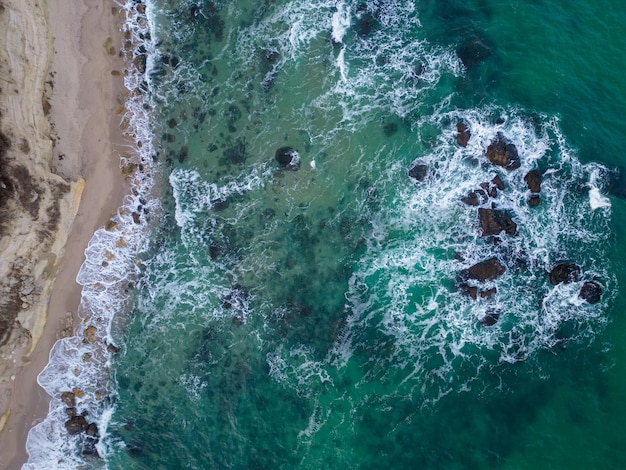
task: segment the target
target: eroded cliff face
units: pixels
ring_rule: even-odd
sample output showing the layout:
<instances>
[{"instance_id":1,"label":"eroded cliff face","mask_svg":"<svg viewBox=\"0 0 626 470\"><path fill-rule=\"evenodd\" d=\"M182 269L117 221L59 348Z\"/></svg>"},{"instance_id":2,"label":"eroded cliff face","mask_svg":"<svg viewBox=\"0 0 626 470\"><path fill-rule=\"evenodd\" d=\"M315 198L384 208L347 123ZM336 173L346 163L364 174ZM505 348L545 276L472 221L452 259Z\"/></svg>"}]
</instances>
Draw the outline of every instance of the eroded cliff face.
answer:
<instances>
[{"instance_id":1,"label":"eroded cliff face","mask_svg":"<svg viewBox=\"0 0 626 470\"><path fill-rule=\"evenodd\" d=\"M68 182L51 171L50 161L54 142L51 136L51 126L47 116L50 109L47 96L54 84L47 77L53 48L47 21L47 8L45 0L0 0L0 431L10 411L8 406L14 377L24 364L42 333L47 316L47 306L59 260L72 222L76 214L84 185L84 181Z\"/></svg>"}]
</instances>

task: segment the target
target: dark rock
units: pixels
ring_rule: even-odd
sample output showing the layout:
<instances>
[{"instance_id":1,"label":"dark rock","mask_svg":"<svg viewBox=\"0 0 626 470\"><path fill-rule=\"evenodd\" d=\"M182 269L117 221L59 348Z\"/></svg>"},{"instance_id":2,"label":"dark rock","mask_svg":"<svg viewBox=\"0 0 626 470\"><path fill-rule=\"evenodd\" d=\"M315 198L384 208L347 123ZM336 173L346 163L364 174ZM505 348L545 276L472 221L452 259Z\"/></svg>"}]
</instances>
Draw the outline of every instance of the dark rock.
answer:
<instances>
[{"instance_id":1,"label":"dark rock","mask_svg":"<svg viewBox=\"0 0 626 470\"><path fill-rule=\"evenodd\" d=\"M139 73L141 74L145 73L146 70L147 56L146 54L138 54L133 60L133 64Z\"/></svg>"},{"instance_id":2,"label":"dark rock","mask_svg":"<svg viewBox=\"0 0 626 470\"><path fill-rule=\"evenodd\" d=\"M388 123L383 126L383 131L385 135L385 136L389 137L395 134L398 130L398 126L397 124L392 122L393 123Z\"/></svg>"},{"instance_id":3,"label":"dark rock","mask_svg":"<svg viewBox=\"0 0 626 470\"><path fill-rule=\"evenodd\" d=\"M533 194L529 197L528 202L529 206L534 207L538 206L540 204L541 198L538 194Z\"/></svg>"},{"instance_id":4,"label":"dark rock","mask_svg":"<svg viewBox=\"0 0 626 470\"><path fill-rule=\"evenodd\" d=\"M496 136L486 150L486 156L491 163L498 165L510 171L519 168L521 164L517 149L501 132L498 132Z\"/></svg>"},{"instance_id":5,"label":"dark rock","mask_svg":"<svg viewBox=\"0 0 626 470\"><path fill-rule=\"evenodd\" d=\"M535 169L530 171L525 175L524 179L527 185L531 192L535 193L539 193L541 188L542 178L542 174L540 170Z\"/></svg>"},{"instance_id":6,"label":"dark rock","mask_svg":"<svg viewBox=\"0 0 626 470\"><path fill-rule=\"evenodd\" d=\"M428 166L419 162L413 164L408 173L409 177L419 182L424 180L428 174Z\"/></svg>"},{"instance_id":7,"label":"dark rock","mask_svg":"<svg viewBox=\"0 0 626 470\"><path fill-rule=\"evenodd\" d=\"M488 201L488 196L486 192L482 189L478 189L470 192L466 197L462 198L462 202L468 205L477 206L483 204Z\"/></svg>"},{"instance_id":8,"label":"dark rock","mask_svg":"<svg viewBox=\"0 0 626 470\"><path fill-rule=\"evenodd\" d=\"M626 169L623 167L617 167L608 172L607 179L606 190L610 195L621 198L626 198Z\"/></svg>"},{"instance_id":9,"label":"dark rock","mask_svg":"<svg viewBox=\"0 0 626 470\"><path fill-rule=\"evenodd\" d=\"M173 118L168 121L168 127L171 128L175 128L177 125L177 121Z\"/></svg>"},{"instance_id":10,"label":"dark rock","mask_svg":"<svg viewBox=\"0 0 626 470\"><path fill-rule=\"evenodd\" d=\"M110 343L107 347L107 351L110 353L114 354L118 352L119 350L115 345L111 344Z\"/></svg>"},{"instance_id":11,"label":"dark rock","mask_svg":"<svg viewBox=\"0 0 626 470\"><path fill-rule=\"evenodd\" d=\"M459 122L457 125L457 137L456 135L457 142L460 146L465 147L467 146L469 139L471 135L469 128L465 123Z\"/></svg>"},{"instance_id":12,"label":"dark rock","mask_svg":"<svg viewBox=\"0 0 626 470\"><path fill-rule=\"evenodd\" d=\"M97 439L90 437L86 439L85 439L83 443L83 447L82 454L84 455L99 456L98 452L97 451L96 444L98 443L98 439Z\"/></svg>"},{"instance_id":13,"label":"dark rock","mask_svg":"<svg viewBox=\"0 0 626 470\"><path fill-rule=\"evenodd\" d=\"M187 160L188 156L188 147L186 146L182 146L179 151L177 156L179 163L183 163Z\"/></svg>"},{"instance_id":14,"label":"dark rock","mask_svg":"<svg viewBox=\"0 0 626 470\"><path fill-rule=\"evenodd\" d=\"M61 399L63 403L67 405L69 407L75 407L76 403L76 397L74 393L72 392L63 392L61 395Z\"/></svg>"},{"instance_id":15,"label":"dark rock","mask_svg":"<svg viewBox=\"0 0 626 470\"><path fill-rule=\"evenodd\" d=\"M495 287L492 288L487 290L480 293L481 298L485 299L488 298L497 293L497 288Z\"/></svg>"},{"instance_id":16,"label":"dark rock","mask_svg":"<svg viewBox=\"0 0 626 470\"><path fill-rule=\"evenodd\" d=\"M494 257L480 262L468 268L464 275L468 278L475 279L482 282L495 279L503 274L507 270L496 257Z\"/></svg>"},{"instance_id":17,"label":"dark rock","mask_svg":"<svg viewBox=\"0 0 626 470\"><path fill-rule=\"evenodd\" d=\"M563 263L557 265L550 271L549 276L550 283L553 285L557 285L561 283L565 283L565 284L578 281L579 277L580 277L581 269L578 265L570 263Z\"/></svg>"},{"instance_id":18,"label":"dark rock","mask_svg":"<svg viewBox=\"0 0 626 470\"><path fill-rule=\"evenodd\" d=\"M489 197L494 198L497 196L497 188L494 184L486 182L484 182L479 185L486 193Z\"/></svg>"},{"instance_id":19,"label":"dark rock","mask_svg":"<svg viewBox=\"0 0 626 470\"><path fill-rule=\"evenodd\" d=\"M211 259L214 260L218 258L221 252L221 248L217 243L213 242L212 241L209 247L209 254Z\"/></svg>"},{"instance_id":20,"label":"dark rock","mask_svg":"<svg viewBox=\"0 0 626 470\"><path fill-rule=\"evenodd\" d=\"M141 223L140 216L141 215L136 212L133 212L131 215L134 223L136 224L140 224Z\"/></svg>"},{"instance_id":21,"label":"dark rock","mask_svg":"<svg viewBox=\"0 0 626 470\"><path fill-rule=\"evenodd\" d=\"M478 295L478 291L477 287L471 286L464 282L459 283L459 287L465 294L469 295L472 299L476 300Z\"/></svg>"},{"instance_id":22,"label":"dark rock","mask_svg":"<svg viewBox=\"0 0 626 470\"><path fill-rule=\"evenodd\" d=\"M601 300L602 292L602 288L598 282L592 281L586 281L581 288L579 294L579 298L584 300L591 304L595 304Z\"/></svg>"},{"instance_id":23,"label":"dark rock","mask_svg":"<svg viewBox=\"0 0 626 470\"><path fill-rule=\"evenodd\" d=\"M77 415L77 409L74 407L69 407L65 410L68 417L71 418Z\"/></svg>"},{"instance_id":24,"label":"dark rock","mask_svg":"<svg viewBox=\"0 0 626 470\"><path fill-rule=\"evenodd\" d=\"M299 169L299 156L298 152L294 149L290 147L281 147L276 151L275 156L276 160L282 168L287 169L294 170L294 171Z\"/></svg>"},{"instance_id":25,"label":"dark rock","mask_svg":"<svg viewBox=\"0 0 626 470\"><path fill-rule=\"evenodd\" d=\"M496 324L499 318L500 314L495 312L491 312L486 314L483 318L479 320L482 325L486 327L490 327Z\"/></svg>"},{"instance_id":26,"label":"dark rock","mask_svg":"<svg viewBox=\"0 0 626 470\"><path fill-rule=\"evenodd\" d=\"M364 11L357 15L356 22L356 30L358 35L362 37L368 36L370 34L376 29L377 25L376 19L372 13L368 11Z\"/></svg>"},{"instance_id":27,"label":"dark rock","mask_svg":"<svg viewBox=\"0 0 626 470\"><path fill-rule=\"evenodd\" d=\"M457 54L463 64L467 68L472 68L486 60L491 54L491 48L486 44L484 40L477 36L473 36L462 43L457 51Z\"/></svg>"},{"instance_id":28,"label":"dark rock","mask_svg":"<svg viewBox=\"0 0 626 470\"><path fill-rule=\"evenodd\" d=\"M84 416L74 416L64 423L68 434L73 435L79 434L83 432L88 428L89 424Z\"/></svg>"},{"instance_id":29,"label":"dark rock","mask_svg":"<svg viewBox=\"0 0 626 470\"><path fill-rule=\"evenodd\" d=\"M143 452L143 451L142 447L138 444L134 442L129 442L126 448L126 449L129 455L133 458L139 458Z\"/></svg>"},{"instance_id":30,"label":"dark rock","mask_svg":"<svg viewBox=\"0 0 626 470\"><path fill-rule=\"evenodd\" d=\"M87 428L85 432L88 436L95 437L99 436L98 435L98 428L96 424L94 423L90 423Z\"/></svg>"},{"instance_id":31,"label":"dark rock","mask_svg":"<svg viewBox=\"0 0 626 470\"><path fill-rule=\"evenodd\" d=\"M505 186L499 175L496 175L490 182L496 186L498 190L503 191L505 188Z\"/></svg>"},{"instance_id":32,"label":"dark rock","mask_svg":"<svg viewBox=\"0 0 626 470\"><path fill-rule=\"evenodd\" d=\"M507 211L501 210L483 208L479 208L479 217L482 230L482 236L498 235L503 231L510 235L516 235L517 231L517 224L512 220Z\"/></svg>"}]
</instances>

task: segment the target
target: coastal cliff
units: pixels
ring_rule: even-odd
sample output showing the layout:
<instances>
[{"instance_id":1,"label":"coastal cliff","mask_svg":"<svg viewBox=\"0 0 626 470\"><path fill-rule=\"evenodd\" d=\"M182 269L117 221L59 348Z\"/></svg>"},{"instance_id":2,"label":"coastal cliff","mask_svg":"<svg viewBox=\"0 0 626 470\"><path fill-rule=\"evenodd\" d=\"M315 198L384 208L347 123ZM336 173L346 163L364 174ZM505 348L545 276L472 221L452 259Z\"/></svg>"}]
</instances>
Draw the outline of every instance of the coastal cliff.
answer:
<instances>
[{"instance_id":1,"label":"coastal cliff","mask_svg":"<svg viewBox=\"0 0 626 470\"><path fill-rule=\"evenodd\" d=\"M54 85L48 73L53 51L45 0L0 0L0 431L3 427L10 412L9 405L15 377L23 367L41 335L47 318L49 299L59 262L84 189L84 180L69 182L53 172L51 165L54 143L54 133L48 118L50 107L48 99Z\"/></svg>"}]
</instances>

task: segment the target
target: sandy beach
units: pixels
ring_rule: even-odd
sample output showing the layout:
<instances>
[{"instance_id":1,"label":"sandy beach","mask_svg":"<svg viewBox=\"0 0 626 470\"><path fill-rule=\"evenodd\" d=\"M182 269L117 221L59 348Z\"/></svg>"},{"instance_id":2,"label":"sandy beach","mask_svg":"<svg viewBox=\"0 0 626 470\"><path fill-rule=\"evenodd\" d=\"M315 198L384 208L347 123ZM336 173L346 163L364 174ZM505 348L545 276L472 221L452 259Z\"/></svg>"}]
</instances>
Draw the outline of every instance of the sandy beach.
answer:
<instances>
[{"instance_id":1,"label":"sandy beach","mask_svg":"<svg viewBox=\"0 0 626 470\"><path fill-rule=\"evenodd\" d=\"M124 105L123 62L118 53L120 38L117 9L113 1L83 0L56 0L47 4L41 0L3 0L0 15L8 15L12 21L22 22L23 33L42 37L42 27L49 27L47 41L31 44L32 48L49 46L50 51L38 51L52 58L48 71L31 71L44 89L43 100L51 125L49 138L55 141L47 156L52 172L67 182L73 182L68 214L75 213L74 221L60 241L64 246L58 247L60 254L49 273L51 292L48 299L45 288L39 299L43 313L40 319L41 333L33 334L29 354L14 361L8 395L8 411L0 410L5 422L0 435L0 469L18 469L27 459L25 444L29 429L44 418L48 410L49 397L37 383L37 376L47 363L50 349L57 339L75 330L81 290L75 279L84 258L84 251L94 231L105 223L118 208L127 189L119 167L119 154L127 150L131 143L125 140L119 128L120 116L116 113ZM28 105L29 101L20 101L22 107Z\"/></svg>"}]
</instances>

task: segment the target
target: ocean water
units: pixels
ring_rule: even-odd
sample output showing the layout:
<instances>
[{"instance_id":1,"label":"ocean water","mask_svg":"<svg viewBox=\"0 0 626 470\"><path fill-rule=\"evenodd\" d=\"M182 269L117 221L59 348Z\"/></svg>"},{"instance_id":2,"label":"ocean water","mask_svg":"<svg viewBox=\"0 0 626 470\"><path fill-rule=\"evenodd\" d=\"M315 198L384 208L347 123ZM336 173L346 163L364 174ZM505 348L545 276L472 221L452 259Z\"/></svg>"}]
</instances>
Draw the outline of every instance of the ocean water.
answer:
<instances>
[{"instance_id":1,"label":"ocean water","mask_svg":"<svg viewBox=\"0 0 626 470\"><path fill-rule=\"evenodd\" d=\"M81 313L85 325L98 324L96 344L84 343L81 334L58 343L39 381L53 397L50 416L29 434L30 469L46 466L121 469L174 468L427 468L620 468L626 464L626 443L623 435L626 350L621 287L626 282L624 223L626 216L622 150L626 144L624 59L626 7L613 2L519 1L300 0L230 1L154 0L124 4L135 55L145 54L146 70L126 77L131 94L126 121L138 141L136 186L115 219L118 228L96 232L78 279L84 286ZM516 233L482 237L478 208L461 200L498 176L505 188L480 198L483 207L506 211L517 226ZM61 392L79 389L77 409L98 425L97 443L83 435L67 438ZM500 135L517 148L519 167L509 170L488 162L485 149ZM505 272L483 282L462 277L473 264L496 257ZM575 263L581 270L574 282L552 285L548 273L560 263ZM530 206L525 174L538 169L543 173L539 206ZM603 289L598 303L579 298L581 287L591 281ZM457 124L465 124L471 134L466 146L457 143ZM283 148L292 161L282 167L274 156ZM119 350L111 353L96 346L105 341ZM421 171L419 179L408 176L415 164Z\"/></svg>"}]
</instances>

